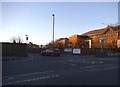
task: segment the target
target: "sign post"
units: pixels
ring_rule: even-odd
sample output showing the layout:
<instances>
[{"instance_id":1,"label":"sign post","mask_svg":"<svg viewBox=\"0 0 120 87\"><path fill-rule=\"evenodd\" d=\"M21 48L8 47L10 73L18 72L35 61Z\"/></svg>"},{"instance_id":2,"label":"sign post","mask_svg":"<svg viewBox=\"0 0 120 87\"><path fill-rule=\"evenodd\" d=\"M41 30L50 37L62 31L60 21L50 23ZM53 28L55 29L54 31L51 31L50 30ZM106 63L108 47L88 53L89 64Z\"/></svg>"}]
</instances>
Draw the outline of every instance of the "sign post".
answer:
<instances>
[{"instance_id":1,"label":"sign post","mask_svg":"<svg viewBox=\"0 0 120 87\"><path fill-rule=\"evenodd\" d=\"M100 39L101 46L102 45L101 49L101 53L103 53L104 43L104 38L102 36Z\"/></svg>"}]
</instances>

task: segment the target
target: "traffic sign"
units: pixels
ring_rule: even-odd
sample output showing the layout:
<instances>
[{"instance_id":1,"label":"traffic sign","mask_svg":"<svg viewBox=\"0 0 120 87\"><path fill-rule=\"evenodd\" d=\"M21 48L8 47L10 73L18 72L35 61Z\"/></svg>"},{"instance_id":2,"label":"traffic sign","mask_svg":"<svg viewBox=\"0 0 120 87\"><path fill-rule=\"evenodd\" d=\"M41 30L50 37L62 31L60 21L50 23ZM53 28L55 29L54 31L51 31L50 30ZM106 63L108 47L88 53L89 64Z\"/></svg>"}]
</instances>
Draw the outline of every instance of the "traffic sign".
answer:
<instances>
[{"instance_id":1,"label":"traffic sign","mask_svg":"<svg viewBox=\"0 0 120 87\"><path fill-rule=\"evenodd\" d=\"M102 38L104 37L100 38L100 43L104 43L104 38Z\"/></svg>"}]
</instances>

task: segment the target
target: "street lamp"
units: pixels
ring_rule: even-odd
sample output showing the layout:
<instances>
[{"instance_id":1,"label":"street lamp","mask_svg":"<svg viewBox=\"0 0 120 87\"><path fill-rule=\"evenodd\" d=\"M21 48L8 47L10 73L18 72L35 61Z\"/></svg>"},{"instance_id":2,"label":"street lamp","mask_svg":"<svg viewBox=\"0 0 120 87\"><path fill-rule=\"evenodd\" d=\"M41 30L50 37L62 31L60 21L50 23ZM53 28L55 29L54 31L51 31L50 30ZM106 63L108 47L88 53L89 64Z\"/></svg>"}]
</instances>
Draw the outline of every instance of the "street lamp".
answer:
<instances>
[{"instance_id":1,"label":"street lamp","mask_svg":"<svg viewBox=\"0 0 120 87\"><path fill-rule=\"evenodd\" d=\"M56 15L52 14L53 18L53 44L54 42L54 24L55 16Z\"/></svg>"},{"instance_id":2,"label":"street lamp","mask_svg":"<svg viewBox=\"0 0 120 87\"><path fill-rule=\"evenodd\" d=\"M26 43L28 43L28 35L24 35L26 36Z\"/></svg>"}]
</instances>

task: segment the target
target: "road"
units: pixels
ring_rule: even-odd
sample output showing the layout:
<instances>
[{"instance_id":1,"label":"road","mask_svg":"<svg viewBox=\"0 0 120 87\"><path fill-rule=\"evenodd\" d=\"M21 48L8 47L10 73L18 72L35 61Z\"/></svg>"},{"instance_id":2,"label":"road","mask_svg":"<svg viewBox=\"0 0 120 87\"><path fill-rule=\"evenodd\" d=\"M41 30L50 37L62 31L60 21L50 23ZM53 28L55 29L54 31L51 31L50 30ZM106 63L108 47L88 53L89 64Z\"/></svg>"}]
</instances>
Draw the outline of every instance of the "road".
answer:
<instances>
[{"instance_id":1,"label":"road","mask_svg":"<svg viewBox=\"0 0 120 87\"><path fill-rule=\"evenodd\" d=\"M29 54L28 57L20 59L11 60L2 62L2 77L3 75L2 81L3 85L117 85L118 83L118 59L116 58L103 58L91 56L75 55L69 54L65 54L58 56L52 57L54 56L42 56L39 54Z\"/></svg>"}]
</instances>

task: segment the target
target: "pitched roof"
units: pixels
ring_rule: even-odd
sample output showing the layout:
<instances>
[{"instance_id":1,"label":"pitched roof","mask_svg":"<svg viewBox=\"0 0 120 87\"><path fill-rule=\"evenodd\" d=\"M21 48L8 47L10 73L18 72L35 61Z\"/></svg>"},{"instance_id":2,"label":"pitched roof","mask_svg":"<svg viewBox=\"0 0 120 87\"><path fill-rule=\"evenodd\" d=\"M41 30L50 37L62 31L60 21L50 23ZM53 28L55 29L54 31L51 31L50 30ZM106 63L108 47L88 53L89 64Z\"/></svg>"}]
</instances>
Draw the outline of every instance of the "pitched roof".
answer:
<instances>
[{"instance_id":1,"label":"pitched roof","mask_svg":"<svg viewBox=\"0 0 120 87\"><path fill-rule=\"evenodd\" d=\"M115 30L113 31L120 32L120 25L118 26L117 26L113 28Z\"/></svg>"},{"instance_id":2,"label":"pitched roof","mask_svg":"<svg viewBox=\"0 0 120 87\"><path fill-rule=\"evenodd\" d=\"M92 30L87 32L81 35L85 36L89 36L93 35L102 34L104 32L105 28L104 29Z\"/></svg>"},{"instance_id":3,"label":"pitched roof","mask_svg":"<svg viewBox=\"0 0 120 87\"><path fill-rule=\"evenodd\" d=\"M65 40L63 39L68 40L68 38L67 38L60 38L55 41Z\"/></svg>"},{"instance_id":4,"label":"pitched roof","mask_svg":"<svg viewBox=\"0 0 120 87\"><path fill-rule=\"evenodd\" d=\"M81 35L86 36L90 36L95 35L102 34L107 30L105 29L111 28L116 32L120 32L120 26L108 26L108 27L100 29L94 30L89 31Z\"/></svg>"}]
</instances>

